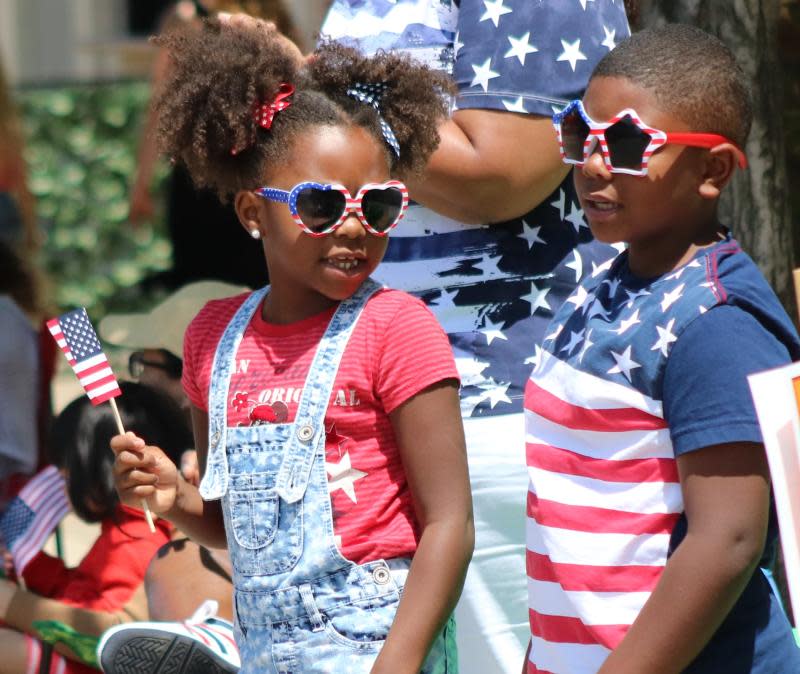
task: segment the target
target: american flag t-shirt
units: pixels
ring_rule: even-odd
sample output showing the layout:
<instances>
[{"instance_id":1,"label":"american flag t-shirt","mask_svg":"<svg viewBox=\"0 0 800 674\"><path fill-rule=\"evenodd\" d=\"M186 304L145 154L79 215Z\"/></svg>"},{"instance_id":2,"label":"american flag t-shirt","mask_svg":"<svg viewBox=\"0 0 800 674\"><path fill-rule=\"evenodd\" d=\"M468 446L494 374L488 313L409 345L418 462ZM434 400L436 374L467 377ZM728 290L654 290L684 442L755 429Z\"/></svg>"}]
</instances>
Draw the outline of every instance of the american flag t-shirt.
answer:
<instances>
[{"instance_id":1,"label":"american flag t-shirt","mask_svg":"<svg viewBox=\"0 0 800 674\"><path fill-rule=\"evenodd\" d=\"M79 308L47 321L48 328L69 362L92 403L96 405L122 394L119 386L90 321L85 308Z\"/></svg>"},{"instance_id":2,"label":"american flag t-shirt","mask_svg":"<svg viewBox=\"0 0 800 674\"><path fill-rule=\"evenodd\" d=\"M64 479L54 466L49 466L31 478L8 506L0 521L0 537L12 555L16 572L21 575L30 561L41 550L50 534L71 508L66 493Z\"/></svg>"}]
</instances>

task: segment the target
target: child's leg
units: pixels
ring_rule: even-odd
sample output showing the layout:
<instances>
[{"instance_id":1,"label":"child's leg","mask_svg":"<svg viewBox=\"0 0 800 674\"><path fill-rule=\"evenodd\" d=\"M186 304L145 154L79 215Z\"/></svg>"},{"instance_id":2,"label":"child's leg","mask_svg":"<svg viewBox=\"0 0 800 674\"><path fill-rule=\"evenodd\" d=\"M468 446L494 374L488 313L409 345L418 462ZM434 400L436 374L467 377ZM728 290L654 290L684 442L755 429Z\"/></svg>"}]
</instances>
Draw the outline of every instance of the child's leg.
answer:
<instances>
[{"instance_id":1,"label":"child's leg","mask_svg":"<svg viewBox=\"0 0 800 674\"><path fill-rule=\"evenodd\" d=\"M0 653L2 653L2 658L0 658L0 674L17 674L20 672L38 672L38 660L36 668L30 668L28 661L28 645L24 634L13 629L5 628L0 628Z\"/></svg>"}]
</instances>

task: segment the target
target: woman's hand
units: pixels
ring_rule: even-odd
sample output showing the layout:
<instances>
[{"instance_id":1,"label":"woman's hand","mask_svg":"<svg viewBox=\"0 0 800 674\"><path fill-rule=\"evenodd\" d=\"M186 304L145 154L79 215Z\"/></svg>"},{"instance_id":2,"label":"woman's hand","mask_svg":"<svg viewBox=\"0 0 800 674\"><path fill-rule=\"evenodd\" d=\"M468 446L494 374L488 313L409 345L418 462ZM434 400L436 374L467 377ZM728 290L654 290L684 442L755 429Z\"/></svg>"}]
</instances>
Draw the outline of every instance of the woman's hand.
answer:
<instances>
[{"instance_id":1,"label":"woman's hand","mask_svg":"<svg viewBox=\"0 0 800 674\"><path fill-rule=\"evenodd\" d=\"M141 507L141 500L145 500L152 511L158 514L167 513L176 503L180 473L175 465L159 447L146 445L144 441L131 432L121 435L111 438L111 448L116 456L114 467L115 486L122 502L133 507Z\"/></svg>"}]
</instances>

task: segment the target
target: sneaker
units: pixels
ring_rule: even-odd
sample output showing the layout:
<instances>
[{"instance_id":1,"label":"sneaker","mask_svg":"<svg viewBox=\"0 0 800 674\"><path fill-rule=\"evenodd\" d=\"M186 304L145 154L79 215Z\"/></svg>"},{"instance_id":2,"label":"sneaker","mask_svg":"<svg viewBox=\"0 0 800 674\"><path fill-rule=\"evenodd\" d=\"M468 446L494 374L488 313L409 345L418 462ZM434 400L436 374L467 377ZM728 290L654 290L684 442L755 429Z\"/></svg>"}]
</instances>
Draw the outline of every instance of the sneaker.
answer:
<instances>
[{"instance_id":1,"label":"sneaker","mask_svg":"<svg viewBox=\"0 0 800 674\"><path fill-rule=\"evenodd\" d=\"M233 627L231 623L216 617L217 602L207 600L188 621L180 622L136 622L119 625L104 632L97 649L98 657L102 670L107 674L234 674L240 669L240 659L233 635Z\"/></svg>"}]
</instances>

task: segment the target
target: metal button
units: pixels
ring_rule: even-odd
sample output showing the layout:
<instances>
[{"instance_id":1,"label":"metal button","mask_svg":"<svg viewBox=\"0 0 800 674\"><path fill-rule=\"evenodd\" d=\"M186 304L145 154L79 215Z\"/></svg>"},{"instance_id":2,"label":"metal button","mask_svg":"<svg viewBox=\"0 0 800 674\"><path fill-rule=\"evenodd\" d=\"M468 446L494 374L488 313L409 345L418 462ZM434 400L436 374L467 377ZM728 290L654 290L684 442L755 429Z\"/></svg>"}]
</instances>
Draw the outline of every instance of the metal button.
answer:
<instances>
[{"instance_id":1,"label":"metal button","mask_svg":"<svg viewBox=\"0 0 800 674\"><path fill-rule=\"evenodd\" d=\"M374 569L372 573L373 579L377 584L383 585L388 583L391 577L389 570L385 567L381 566Z\"/></svg>"},{"instance_id":2,"label":"metal button","mask_svg":"<svg viewBox=\"0 0 800 674\"><path fill-rule=\"evenodd\" d=\"M306 424L299 427L296 432L298 439L303 442L307 442L311 440L314 434L314 428L310 425Z\"/></svg>"}]
</instances>

